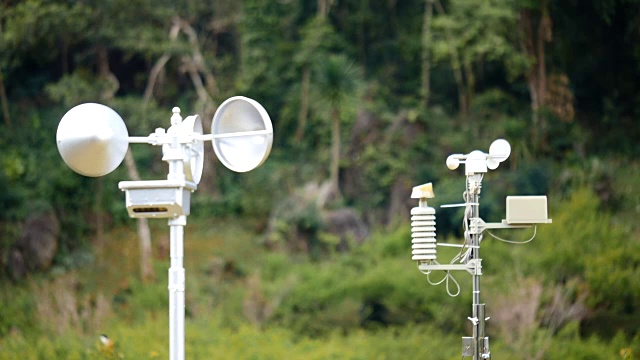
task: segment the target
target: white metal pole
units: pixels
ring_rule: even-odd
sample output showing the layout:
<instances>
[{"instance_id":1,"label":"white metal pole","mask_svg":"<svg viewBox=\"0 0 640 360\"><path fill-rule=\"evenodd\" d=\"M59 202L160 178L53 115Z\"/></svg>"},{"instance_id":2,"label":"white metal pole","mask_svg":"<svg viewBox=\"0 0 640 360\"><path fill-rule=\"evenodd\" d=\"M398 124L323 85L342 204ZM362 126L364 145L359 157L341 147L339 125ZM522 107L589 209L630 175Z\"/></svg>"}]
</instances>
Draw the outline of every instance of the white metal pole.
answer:
<instances>
[{"instance_id":1,"label":"white metal pole","mask_svg":"<svg viewBox=\"0 0 640 360\"><path fill-rule=\"evenodd\" d=\"M479 342L479 333L478 325L479 321L478 314L478 307L480 299L480 278L475 272L472 276L472 326L473 348L473 360L479 360L480 349ZM479 216L479 198L478 193L479 189L479 185L477 181L478 175L467 176L467 201L471 204L469 218L472 219ZM469 260L475 260L479 258L479 238L478 234L471 234L470 238L471 252Z\"/></svg>"},{"instance_id":2,"label":"white metal pole","mask_svg":"<svg viewBox=\"0 0 640 360\"><path fill-rule=\"evenodd\" d=\"M171 265L168 274L169 304L169 314L170 360L184 360L185 348L184 349L185 334L184 327L185 317L185 271L183 265L183 255L184 227L186 224L186 216L183 215L169 220L170 232L170 249Z\"/></svg>"},{"instance_id":3,"label":"white metal pole","mask_svg":"<svg viewBox=\"0 0 640 360\"><path fill-rule=\"evenodd\" d=\"M473 341L474 348L473 353L473 360L487 359L489 355L487 347L488 342L485 339L485 304L480 303L480 274L475 271L472 276L472 303ZM480 217L479 210L479 200L480 198L482 175L475 174L468 177L467 192L468 190L468 201L472 204L470 218L475 219ZM471 236L471 260L476 261L480 261L480 234L474 232Z\"/></svg>"},{"instance_id":4,"label":"white metal pole","mask_svg":"<svg viewBox=\"0 0 640 360\"><path fill-rule=\"evenodd\" d=\"M170 219L168 223L170 227L170 250L171 264L168 274L169 304L169 316L170 360L184 360L185 351L184 347L185 333L184 329L185 313L185 271L183 266L184 232L184 227L186 224L186 216L182 215ZM185 177L184 170L184 158L181 146L178 141L179 132L177 128L181 122L180 110L177 106L172 109L173 114L171 118L171 122L172 126L167 133L172 135L172 140L168 148L165 148L164 155L169 164L169 170L168 179L173 180L184 181Z\"/></svg>"}]
</instances>

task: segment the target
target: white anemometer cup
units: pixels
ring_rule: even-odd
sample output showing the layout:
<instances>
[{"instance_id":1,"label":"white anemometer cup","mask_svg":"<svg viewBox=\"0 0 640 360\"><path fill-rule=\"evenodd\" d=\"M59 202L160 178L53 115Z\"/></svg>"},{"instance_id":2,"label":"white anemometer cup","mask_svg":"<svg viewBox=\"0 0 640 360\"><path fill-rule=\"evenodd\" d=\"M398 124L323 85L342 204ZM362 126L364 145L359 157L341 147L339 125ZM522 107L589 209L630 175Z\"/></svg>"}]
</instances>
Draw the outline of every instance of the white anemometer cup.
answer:
<instances>
[{"instance_id":1,"label":"white anemometer cup","mask_svg":"<svg viewBox=\"0 0 640 360\"><path fill-rule=\"evenodd\" d=\"M130 137L123 120L114 110L101 104L89 103L78 105L67 112L61 120L57 130L57 147L65 163L77 173L91 177L103 176L115 170L124 159L130 143L143 143L162 147L163 160L169 164L169 171L166 180L120 181L119 187L125 194L127 211L132 218L168 218L170 229L171 265L169 275L170 360L184 360L184 307L185 273L183 265L183 241L186 218L190 213L191 193L195 191L202 177L204 160L204 141L210 141L217 156L226 167L237 172L247 172L261 165L269 155L273 141L273 127L267 111L256 101L245 97L237 96L228 99L219 106L212 120L212 133L204 135L200 117L196 114L182 120L179 107L172 110L171 125L167 130L160 128L150 135L141 137Z\"/></svg>"}]
</instances>

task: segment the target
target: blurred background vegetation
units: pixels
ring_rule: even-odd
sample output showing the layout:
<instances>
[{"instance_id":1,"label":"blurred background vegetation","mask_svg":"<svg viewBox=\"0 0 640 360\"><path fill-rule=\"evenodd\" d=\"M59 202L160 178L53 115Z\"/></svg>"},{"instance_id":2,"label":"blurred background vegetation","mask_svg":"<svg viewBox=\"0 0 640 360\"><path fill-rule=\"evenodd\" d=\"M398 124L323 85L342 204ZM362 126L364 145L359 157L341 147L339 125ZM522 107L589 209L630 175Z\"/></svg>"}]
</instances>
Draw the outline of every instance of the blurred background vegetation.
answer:
<instances>
[{"instance_id":1,"label":"blurred background vegetation","mask_svg":"<svg viewBox=\"0 0 640 360\"><path fill-rule=\"evenodd\" d=\"M246 95L264 104L274 124L274 147L266 164L251 173L237 174L223 168L207 146L204 177L194 197L185 239L188 359L401 359L406 358L459 359L461 336L469 336L470 284L467 274L456 274L463 291L451 299L443 286L431 287L410 260L409 194L412 186L433 181L437 205L461 201L464 177L445 168L448 154L485 150L495 138L505 138L513 145L510 159L484 178L481 213L486 221L499 221L504 215L505 195L548 194L551 225L541 227L535 240L527 245L508 245L486 237L483 246L483 297L491 320L486 325L495 359L640 359L640 185L638 105L640 98L640 2L636 0L215 0L81 0L0 0L0 314L0 359L168 358L167 304L168 230L164 221L150 221L151 243L137 240L143 224L128 218L117 182L139 174L144 179L162 179L168 173L158 148L132 145L133 160L102 179L75 175L61 160L55 144L56 125L67 110L82 102L101 102L115 109L125 120L130 134L143 136L170 124L171 107L181 106L183 114L201 114L207 132L216 106L232 95ZM438 238L459 241L461 213L438 209ZM98 339L104 332L115 342L114 348L102 346ZM526 239L531 233L510 232L501 236Z\"/></svg>"}]
</instances>

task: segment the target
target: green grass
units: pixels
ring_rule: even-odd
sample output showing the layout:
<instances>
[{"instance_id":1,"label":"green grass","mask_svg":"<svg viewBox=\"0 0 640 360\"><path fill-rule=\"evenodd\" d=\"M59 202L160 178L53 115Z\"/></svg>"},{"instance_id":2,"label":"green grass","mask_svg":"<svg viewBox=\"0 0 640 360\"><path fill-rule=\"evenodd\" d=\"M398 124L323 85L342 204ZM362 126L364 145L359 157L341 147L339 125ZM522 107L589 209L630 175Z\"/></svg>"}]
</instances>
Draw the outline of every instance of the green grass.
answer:
<instances>
[{"instance_id":1,"label":"green grass","mask_svg":"<svg viewBox=\"0 0 640 360\"><path fill-rule=\"evenodd\" d=\"M470 286L468 273L455 274L462 288L461 296L451 299L443 286L431 287L409 259L409 233L407 225L394 230L377 230L365 244L347 253L331 253L320 260L265 249L251 222L218 219L193 221L185 232L186 302L186 354L189 359L460 359L461 336L470 336ZM104 245L95 250L94 262L73 270L58 269L50 274L33 276L20 285L0 284L0 359L168 359L168 229L165 222L154 222L153 226L155 281L143 284L139 279L137 242L133 226L114 230L106 234ZM490 316L512 307L538 314L530 324L515 320L505 322L498 316L486 323L494 358L528 359L542 353L542 359L622 359L630 350L636 357L640 352L640 338L621 333L609 340L582 335L577 324L563 326L558 333L550 332L540 321L553 286L531 268L539 259L555 255L552 249L543 248L553 237L566 235L556 231L541 234L541 241L530 244L531 251L494 244L486 244L483 283L483 298ZM579 201L559 210L558 218L568 218L566 211L588 211ZM103 332L116 342L113 350L103 349L97 339ZM538 300L518 295L520 291L532 291L537 285L545 289ZM500 265L513 271L497 271Z\"/></svg>"}]
</instances>

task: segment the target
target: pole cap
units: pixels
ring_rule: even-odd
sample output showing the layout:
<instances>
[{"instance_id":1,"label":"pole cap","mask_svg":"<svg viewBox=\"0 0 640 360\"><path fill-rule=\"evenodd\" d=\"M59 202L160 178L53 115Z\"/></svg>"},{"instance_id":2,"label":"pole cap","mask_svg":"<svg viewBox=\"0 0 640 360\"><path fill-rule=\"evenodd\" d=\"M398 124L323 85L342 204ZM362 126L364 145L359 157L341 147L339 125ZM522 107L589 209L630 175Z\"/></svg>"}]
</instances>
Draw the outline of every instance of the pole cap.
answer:
<instances>
[{"instance_id":1,"label":"pole cap","mask_svg":"<svg viewBox=\"0 0 640 360\"><path fill-rule=\"evenodd\" d=\"M434 198L435 196L433 191L433 187L431 182L425 184L414 187L412 191L411 198L417 199L430 198Z\"/></svg>"}]
</instances>

